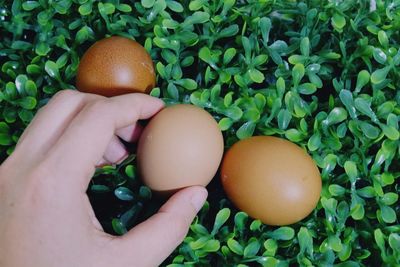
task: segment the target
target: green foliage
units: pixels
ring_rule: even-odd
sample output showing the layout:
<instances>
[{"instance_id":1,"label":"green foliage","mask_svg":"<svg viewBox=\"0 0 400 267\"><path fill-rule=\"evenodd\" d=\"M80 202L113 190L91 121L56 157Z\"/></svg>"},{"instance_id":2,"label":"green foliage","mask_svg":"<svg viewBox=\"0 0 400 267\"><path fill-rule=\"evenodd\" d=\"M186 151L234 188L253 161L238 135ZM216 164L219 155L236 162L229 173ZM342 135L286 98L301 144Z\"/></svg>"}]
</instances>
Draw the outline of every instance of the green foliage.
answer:
<instances>
[{"instance_id":1,"label":"green foliage","mask_svg":"<svg viewBox=\"0 0 400 267\"><path fill-rule=\"evenodd\" d=\"M320 169L323 183L321 199L315 211L302 221L293 225L281 227L266 226L234 208L222 192L218 180L210 184L210 199L193 223L185 240L164 264L170 266L394 266L400 265L399 172L400 58L400 2L396 0L386 1L295 1L175 0L107 1L87 0L33 1L4 1L0 8L0 114L0 156L2 160L11 153L19 137L37 110L58 90L74 87L76 71L82 54L95 41L110 35L120 35L138 40L150 53L155 62L158 81L150 95L162 98L168 103L191 103L204 108L215 116L224 135L227 148L239 139L255 135L274 135L284 137L308 150ZM98 171L88 191L97 214L106 230L120 235L155 212L160 204L141 183L132 157L118 167L106 167ZM105 203L112 207L104 211Z\"/></svg>"}]
</instances>

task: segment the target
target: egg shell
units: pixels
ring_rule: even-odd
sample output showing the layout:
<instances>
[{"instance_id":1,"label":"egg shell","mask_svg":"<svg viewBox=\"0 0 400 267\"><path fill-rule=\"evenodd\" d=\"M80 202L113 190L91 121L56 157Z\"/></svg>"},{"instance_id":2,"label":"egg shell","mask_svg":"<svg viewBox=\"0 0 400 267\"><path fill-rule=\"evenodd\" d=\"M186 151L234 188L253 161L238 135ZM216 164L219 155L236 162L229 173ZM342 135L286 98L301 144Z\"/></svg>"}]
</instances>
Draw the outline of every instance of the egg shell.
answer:
<instances>
[{"instance_id":1,"label":"egg shell","mask_svg":"<svg viewBox=\"0 0 400 267\"><path fill-rule=\"evenodd\" d=\"M181 188L196 185L206 186L212 179L217 171L223 155L224 145L222 134L217 123L209 113L202 109L193 105L179 104L164 109L154 116L145 128L141 136L138 144L137 157L138 166L143 182L153 190L160 193L167 192L173 192Z\"/></svg>"},{"instance_id":2,"label":"egg shell","mask_svg":"<svg viewBox=\"0 0 400 267\"><path fill-rule=\"evenodd\" d=\"M97 94L109 97L133 92L148 93L155 85L155 73L153 63L151 58L147 51L138 42L122 37L115 36L100 40L91 46L84 54L80 62L77 73L76 84L79 91Z\"/></svg>"},{"instance_id":3,"label":"egg shell","mask_svg":"<svg viewBox=\"0 0 400 267\"><path fill-rule=\"evenodd\" d=\"M267 136L256 136L235 143L226 153L221 166L221 181L228 198L239 208L254 218L259 219L264 223L270 225L288 225L300 221L312 212L319 200L322 186L319 170L310 156L300 147L286 140L280 138Z\"/></svg>"}]
</instances>

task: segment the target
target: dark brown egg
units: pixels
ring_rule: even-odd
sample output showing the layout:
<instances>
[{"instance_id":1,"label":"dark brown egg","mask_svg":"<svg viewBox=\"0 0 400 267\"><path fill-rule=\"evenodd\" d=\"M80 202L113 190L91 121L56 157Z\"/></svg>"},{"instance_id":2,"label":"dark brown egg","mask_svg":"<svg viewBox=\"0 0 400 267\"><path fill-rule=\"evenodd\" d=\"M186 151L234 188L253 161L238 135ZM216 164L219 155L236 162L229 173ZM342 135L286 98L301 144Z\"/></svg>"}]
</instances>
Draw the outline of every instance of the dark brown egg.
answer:
<instances>
[{"instance_id":1,"label":"dark brown egg","mask_svg":"<svg viewBox=\"0 0 400 267\"><path fill-rule=\"evenodd\" d=\"M137 157L139 170L144 183L155 191L163 193L168 193L187 186L200 185L205 186L211 181L218 169L223 154L224 146L223 137L218 125L212 116L206 111L196 106L184 104L179 104L164 109L154 116L144 130L140 138L138 145Z\"/></svg>"},{"instance_id":2,"label":"dark brown egg","mask_svg":"<svg viewBox=\"0 0 400 267\"><path fill-rule=\"evenodd\" d=\"M87 50L81 59L77 73L76 84L79 91L97 94L109 97L133 92L148 93L155 85L155 73L153 63L150 56L144 48L138 43L127 38L115 36L103 39L97 42Z\"/></svg>"},{"instance_id":3,"label":"dark brown egg","mask_svg":"<svg viewBox=\"0 0 400 267\"><path fill-rule=\"evenodd\" d=\"M273 225L288 225L299 221L309 215L316 206L319 200L321 191L321 179L319 171L313 160L303 149L288 141L277 137L259 136L242 140L232 146L226 154L223 160L221 170L221 180L224 188L230 200L240 209L244 211L254 218L259 219L266 224Z\"/></svg>"}]
</instances>

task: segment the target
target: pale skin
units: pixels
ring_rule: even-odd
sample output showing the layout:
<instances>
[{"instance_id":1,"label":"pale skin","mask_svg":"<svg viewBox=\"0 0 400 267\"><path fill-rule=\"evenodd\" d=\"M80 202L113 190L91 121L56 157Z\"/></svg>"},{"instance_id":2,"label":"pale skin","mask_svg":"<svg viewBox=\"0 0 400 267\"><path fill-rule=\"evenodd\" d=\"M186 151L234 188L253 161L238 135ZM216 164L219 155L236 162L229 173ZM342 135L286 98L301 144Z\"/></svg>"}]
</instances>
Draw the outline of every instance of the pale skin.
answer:
<instances>
[{"instance_id":1,"label":"pale skin","mask_svg":"<svg viewBox=\"0 0 400 267\"><path fill-rule=\"evenodd\" d=\"M140 133L140 127L135 123L141 119L149 119L165 105L161 100L142 94L131 94L110 98L76 92L71 90L64 90L51 99L47 105L41 108L21 137L14 152L0 167L0 267L30 267L129 266L159 266L183 240L191 223L207 197L206 188L199 186L188 187L173 195L161 208L157 214L135 227L122 237L113 236L104 232L94 213L86 194L87 187L96 167L100 165L120 163L127 156L127 152L117 136L129 142L136 141Z\"/></svg>"}]
</instances>

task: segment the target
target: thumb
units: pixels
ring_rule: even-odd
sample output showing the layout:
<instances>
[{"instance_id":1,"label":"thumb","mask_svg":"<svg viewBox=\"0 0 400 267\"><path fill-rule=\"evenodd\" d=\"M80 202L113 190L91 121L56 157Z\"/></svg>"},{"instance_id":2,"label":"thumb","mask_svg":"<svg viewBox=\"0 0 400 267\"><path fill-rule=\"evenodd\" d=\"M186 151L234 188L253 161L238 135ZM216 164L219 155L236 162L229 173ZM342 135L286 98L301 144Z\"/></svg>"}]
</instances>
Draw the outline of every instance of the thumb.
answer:
<instances>
[{"instance_id":1,"label":"thumb","mask_svg":"<svg viewBox=\"0 0 400 267\"><path fill-rule=\"evenodd\" d=\"M120 239L120 251L125 251L126 255L125 259L120 258L122 261L133 264L130 266L157 266L161 264L183 240L187 233L190 225L197 213L203 205L208 195L207 191L204 187L198 186L194 186L183 189L176 193L160 208L159 212L144 222L135 227Z\"/></svg>"}]
</instances>

